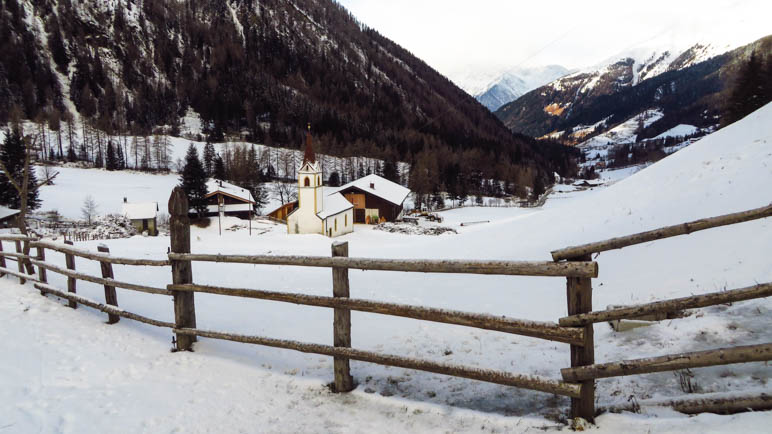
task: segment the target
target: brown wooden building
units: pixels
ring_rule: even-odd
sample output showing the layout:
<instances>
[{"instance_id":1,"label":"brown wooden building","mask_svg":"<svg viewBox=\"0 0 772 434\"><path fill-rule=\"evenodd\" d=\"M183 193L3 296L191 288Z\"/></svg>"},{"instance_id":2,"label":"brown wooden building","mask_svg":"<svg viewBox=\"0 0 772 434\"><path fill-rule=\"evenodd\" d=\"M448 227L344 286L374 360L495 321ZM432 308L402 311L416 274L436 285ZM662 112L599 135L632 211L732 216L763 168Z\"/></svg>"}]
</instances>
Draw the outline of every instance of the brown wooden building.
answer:
<instances>
[{"instance_id":1,"label":"brown wooden building","mask_svg":"<svg viewBox=\"0 0 772 434\"><path fill-rule=\"evenodd\" d=\"M343 195L346 199L354 205L354 223L376 223L382 221L394 221L401 215L404 201L410 193L409 189L379 176L372 174L351 182L340 187L337 191Z\"/></svg>"},{"instance_id":2,"label":"brown wooden building","mask_svg":"<svg viewBox=\"0 0 772 434\"><path fill-rule=\"evenodd\" d=\"M221 208L224 215L237 217L243 219L250 219L254 212L254 208L255 202L249 190L223 181L215 180L211 180L207 182L207 216L217 216Z\"/></svg>"}]
</instances>

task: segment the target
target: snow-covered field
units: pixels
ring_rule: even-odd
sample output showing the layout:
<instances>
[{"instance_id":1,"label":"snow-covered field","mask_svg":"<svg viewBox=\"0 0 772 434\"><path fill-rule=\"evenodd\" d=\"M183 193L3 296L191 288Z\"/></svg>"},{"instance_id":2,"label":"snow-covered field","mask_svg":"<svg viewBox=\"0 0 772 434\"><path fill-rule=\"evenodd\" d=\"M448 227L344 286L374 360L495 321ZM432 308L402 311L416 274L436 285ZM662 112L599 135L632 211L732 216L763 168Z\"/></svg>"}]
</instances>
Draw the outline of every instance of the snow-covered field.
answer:
<instances>
[{"instance_id":1,"label":"snow-covered field","mask_svg":"<svg viewBox=\"0 0 772 434\"><path fill-rule=\"evenodd\" d=\"M351 394L333 395L323 386L333 378L331 358L263 347L201 339L194 353L170 353L172 332L123 320L118 325L104 325L105 315L84 307L74 311L11 278L0 279L0 360L0 432L218 432L225 431L266 432L420 432L561 430L568 400L550 395L427 373L352 362L352 373L360 386ZM317 235L287 235L285 227L264 223L254 225L252 238L242 229L217 235L217 224L207 229L192 228L192 252L211 253L330 255L331 241L349 241L350 256L400 258L445 258L550 260L549 250L761 206L772 201L772 104L611 186L555 194L541 209L499 208L465 208L444 212L445 223L459 234L416 236L387 233L357 225L355 232L333 240ZM692 234L600 254L600 277L593 280L595 308L717 291L772 281L772 218ZM355 312L351 314L354 348L559 378L559 369L569 365L568 345L495 332ZM351 297L489 313L523 319L554 321L566 314L564 278L413 274L351 270ZM769 323L772 300L757 300L699 310L690 316L619 334L604 324L595 325L596 361L601 362L772 341ZM196 296L198 327L326 344L332 343L332 310L200 294ZM641 414L600 415L597 432L765 432L772 421L770 412L689 417L664 409L644 407ZM331 293L330 269L195 263L192 270L197 283L327 295ZM693 381L703 394L770 392L771 369L762 363L695 369ZM639 400L684 396L677 375L667 372L598 381L598 405L623 404L632 396ZM173 320L172 304L162 297L118 290L119 305L128 310L166 321ZM165 258L169 238L136 238L106 241L114 255ZM161 286L171 281L169 269L115 267L116 278ZM102 301L104 291L97 285L79 282L78 293ZM97 263L78 259L77 270L99 275ZM49 281L65 289L66 280L49 272ZM62 254L49 253L48 260L63 264ZM461 221L490 221L462 228ZM71 186L83 196L91 186ZM79 247L95 249L98 242L84 242ZM229 219L224 228L239 223Z\"/></svg>"}]
</instances>

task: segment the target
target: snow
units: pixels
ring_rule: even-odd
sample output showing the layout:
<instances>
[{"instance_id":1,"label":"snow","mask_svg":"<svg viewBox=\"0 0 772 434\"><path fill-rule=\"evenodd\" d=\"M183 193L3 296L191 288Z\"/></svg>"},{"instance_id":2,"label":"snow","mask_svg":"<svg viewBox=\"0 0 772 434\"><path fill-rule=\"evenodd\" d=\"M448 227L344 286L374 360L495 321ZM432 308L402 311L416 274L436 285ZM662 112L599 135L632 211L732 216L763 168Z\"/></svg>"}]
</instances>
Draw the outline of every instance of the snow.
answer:
<instances>
[{"instance_id":1,"label":"snow","mask_svg":"<svg viewBox=\"0 0 772 434\"><path fill-rule=\"evenodd\" d=\"M17 214L21 211L2 206L0 206L0 220Z\"/></svg>"},{"instance_id":2,"label":"snow","mask_svg":"<svg viewBox=\"0 0 772 434\"><path fill-rule=\"evenodd\" d=\"M656 136L654 139L660 139L670 137L682 137L686 136L691 135L699 131L699 128L691 125L684 124L680 124Z\"/></svg>"},{"instance_id":3,"label":"snow","mask_svg":"<svg viewBox=\"0 0 772 434\"><path fill-rule=\"evenodd\" d=\"M318 218L324 219L336 215L353 207L354 205L350 202L342 195L336 192L326 196L323 201L324 209L317 214Z\"/></svg>"},{"instance_id":4,"label":"snow","mask_svg":"<svg viewBox=\"0 0 772 434\"><path fill-rule=\"evenodd\" d=\"M371 174L358 179L339 187L337 191L343 191L350 187L355 187L367 193L372 194L397 205L401 205L410 193L409 189L375 174Z\"/></svg>"},{"instance_id":5,"label":"snow","mask_svg":"<svg viewBox=\"0 0 772 434\"><path fill-rule=\"evenodd\" d=\"M332 379L332 360L328 357L201 338L193 353L170 353L172 332L124 320L114 325L104 325L105 315L83 307L74 311L9 278L0 279L0 355L0 379L0 427L10 426L10 432L212 431L393 432L505 432L566 430L555 418L566 414L568 400L546 394L439 375L356 362L350 363L359 387L351 394L332 395L324 386ZM617 183L584 190L562 189L541 208L464 208L443 212L444 224L457 230L457 235L436 236L389 233L362 226L334 241L348 241L351 257L550 260L550 250L769 204L769 191L758 187L772 184L772 109L772 104ZM742 287L772 280L772 219L763 219L607 252L597 256L601 275L593 281L595 309ZM555 378L569 363L568 346L526 337L352 311L353 348ZM452 275L351 270L349 274L351 297L503 315L537 321L554 321L566 314L565 278ZM619 334L605 324L595 324L596 360L602 362L772 341L772 298L701 309L688 316ZM326 344L332 343L332 310L197 293L197 322L201 328ZM287 235L285 226L257 220L250 237L246 229L227 230L219 237L217 225L192 229L191 246L194 253L329 255L332 239L319 235ZM669 410L643 406L641 414L607 414L599 417L593 432L766 432L772 418L770 411L724 416L705 414L689 417ZM195 283L330 295L330 270L318 268L211 263L193 263ZM631 396L640 402L683 396L677 375L667 372L598 381L598 406L625 404ZM770 370L763 362L692 370L694 383L706 394L769 393ZM157 296L118 289L119 306L124 309L164 321L173 321L173 305ZM168 236L103 241L115 256L165 259ZM172 281L169 268L114 266L116 278L161 287ZM103 301L103 287L79 281L78 294ZM100 276L98 262L78 261L78 271ZM66 278L48 273L51 285L66 289ZM52 253L46 259L63 267L63 255ZM83 197L92 185L84 180L77 193ZM95 250L97 242L82 242L77 247ZM488 223L460 227L461 222L482 220ZM224 228L240 224L235 219L224 222Z\"/></svg>"},{"instance_id":6,"label":"snow","mask_svg":"<svg viewBox=\"0 0 772 434\"><path fill-rule=\"evenodd\" d=\"M124 203L122 206L121 214L131 220L140 220L156 218L159 207L157 202L145 202L143 203Z\"/></svg>"}]
</instances>

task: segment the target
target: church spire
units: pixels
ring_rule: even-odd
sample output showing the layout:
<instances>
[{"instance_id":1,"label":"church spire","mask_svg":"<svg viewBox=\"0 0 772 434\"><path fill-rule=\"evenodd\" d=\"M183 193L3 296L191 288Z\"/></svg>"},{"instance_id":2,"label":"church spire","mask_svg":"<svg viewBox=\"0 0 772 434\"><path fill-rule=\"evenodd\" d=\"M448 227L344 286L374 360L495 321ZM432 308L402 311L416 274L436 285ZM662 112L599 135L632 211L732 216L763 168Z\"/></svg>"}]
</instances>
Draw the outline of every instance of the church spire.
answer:
<instances>
[{"instance_id":1,"label":"church spire","mask_svg":"<svg viewBox=\"0 0 772 434\"><path fill-rule=\"evenodd\" d=\"M315 156L312 145L311 126L309 122L308 126L308 130L306 136L306 146L304 155L303 164L307 163L315 163Z\"/></svg>"}]
</instances>

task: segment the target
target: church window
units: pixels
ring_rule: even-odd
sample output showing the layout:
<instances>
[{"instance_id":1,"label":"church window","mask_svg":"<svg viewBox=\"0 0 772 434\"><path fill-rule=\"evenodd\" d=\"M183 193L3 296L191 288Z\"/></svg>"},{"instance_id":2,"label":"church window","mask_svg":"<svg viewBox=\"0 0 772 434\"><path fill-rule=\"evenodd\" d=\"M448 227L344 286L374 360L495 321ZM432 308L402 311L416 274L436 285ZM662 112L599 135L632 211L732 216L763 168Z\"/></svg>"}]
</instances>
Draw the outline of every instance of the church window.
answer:
<instances>
[{"instance_id":1,"label":"church window","mask_svg":"<svg viewBox=\"0 0 772 434\"><path fill-rule=\"evenodd\" d=\"M337 219L335 219L334 222L334 229L337 233L338 228L337 230Z\"/></svg>"},{"instance_id":2,"label":"church window","mask_svg":"<svg viewBox=\"0 0 772 434\"><path fill-rule=\"evenodd\" d=\"M306 187L310 186L310 179L311 178L305 177L304 182L304 186Z\"/></svg>"},{"instance_id":3,"label":"church window","mask_svg":"<svg viewBox=\"0 0 772 434\"><path fill-rule=\"evenodd\" d=\"M347 227L347 215L344 215L344 227Z\"/></svg>"}]
</instances>

